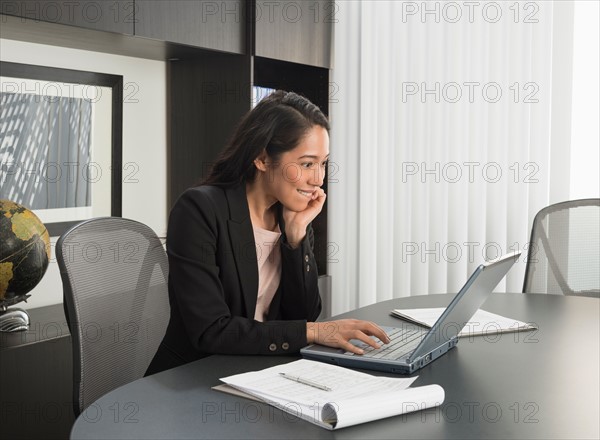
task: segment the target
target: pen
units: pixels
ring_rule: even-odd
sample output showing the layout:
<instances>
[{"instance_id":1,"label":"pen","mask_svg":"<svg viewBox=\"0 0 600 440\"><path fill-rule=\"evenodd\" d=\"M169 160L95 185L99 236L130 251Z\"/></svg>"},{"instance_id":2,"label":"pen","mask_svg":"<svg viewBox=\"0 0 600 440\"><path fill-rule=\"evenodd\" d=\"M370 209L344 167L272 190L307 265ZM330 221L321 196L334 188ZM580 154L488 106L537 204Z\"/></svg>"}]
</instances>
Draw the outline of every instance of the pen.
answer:
<instances>
[{"instance_id":1,"label":"pen","mask_svg":"<svg viewBox=\"0 0 600 440\"><path fill-rule=\"evenodd\" d=\"M320 389L326 391L331 391L331 388L328 387L311 380L302 378L300 377L288 375L285 373L281 373L280 371L279 375L284 378L290 380Z\"/></svg>"}]
</instances>

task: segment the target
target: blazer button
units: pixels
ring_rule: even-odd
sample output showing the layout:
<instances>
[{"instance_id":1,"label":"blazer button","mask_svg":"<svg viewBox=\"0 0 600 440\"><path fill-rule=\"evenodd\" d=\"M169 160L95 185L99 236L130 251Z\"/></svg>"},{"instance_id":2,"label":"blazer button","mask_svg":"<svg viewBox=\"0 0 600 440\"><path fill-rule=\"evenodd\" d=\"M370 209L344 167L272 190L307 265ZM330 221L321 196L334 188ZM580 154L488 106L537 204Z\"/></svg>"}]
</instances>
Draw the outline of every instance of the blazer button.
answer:
<instances>
[{"instance_id":1,"label":"blazer button","mask_svg":"<svg viewBox=\"0 0 600 440\"><path fill-rule=\"evenodd\" d=\"M275 343L273 343L269 345L269 350L273 352L274 351L276 351L277 347Z\"/></svg>"},{"instance_id":2,"label":"blazer button","mask_svg":"<svg viewBox=\"0 0 600 440\"><path fill-rule=\"evenodd\" d=\"M282 345L282 349L287 350L289 349L289 343L285 342Z\"/></svg>"},{"instance_id":3,"label":"blazer button","mask_svg":"<svg viewBox=\"0 0 600 440\"><path fill-rule=\"evenodd\" d=\"M305 255L305 262L308 262L309 260L309 256L307 255Z\"/></svg>"},{"instance_id":4,"label":"blazer button","mask_svg":"<svg viewBox=\"0 0 600 440\"><path fill-rule=\"evenodd\" d=\"M306 271L309 272L310 271L310 267L308 264L306 267Z\"/></svg>"}]
</instances>

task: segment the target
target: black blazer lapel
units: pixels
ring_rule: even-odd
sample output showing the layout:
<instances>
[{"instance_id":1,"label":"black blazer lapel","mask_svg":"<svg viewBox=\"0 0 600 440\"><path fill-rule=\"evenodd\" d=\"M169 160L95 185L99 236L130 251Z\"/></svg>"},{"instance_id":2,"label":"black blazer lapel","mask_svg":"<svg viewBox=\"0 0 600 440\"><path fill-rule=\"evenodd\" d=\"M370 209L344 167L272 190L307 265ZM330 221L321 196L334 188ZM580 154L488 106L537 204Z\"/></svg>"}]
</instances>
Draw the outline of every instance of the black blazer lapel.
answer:
<instances>
[{"instance_id":1,"label":"black blazer lapel","mask_svg":"<svg viewBox=\"0 0 600 440\"><path fill-rule=\"evenodd\" d=\"M258 267L255 243L254 237L245 190L245 184L239 186L227 189L225 191L229 208L230 218L228 222L229 237L231 242L232 250L236 264L240 285L243 294L247 318L254 319L258 290Z\"/></svg>"}]
</instances>

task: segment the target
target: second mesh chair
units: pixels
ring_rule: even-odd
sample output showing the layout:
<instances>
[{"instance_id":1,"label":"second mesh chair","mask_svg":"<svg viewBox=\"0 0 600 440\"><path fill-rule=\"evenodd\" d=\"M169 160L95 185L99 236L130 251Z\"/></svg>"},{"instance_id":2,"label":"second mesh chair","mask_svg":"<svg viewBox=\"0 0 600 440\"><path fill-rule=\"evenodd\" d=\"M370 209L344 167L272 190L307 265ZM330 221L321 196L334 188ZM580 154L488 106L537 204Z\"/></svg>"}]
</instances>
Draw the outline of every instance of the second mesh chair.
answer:
<instances>
[{"instance_id":1,"label":"second mesh chair","mask_svg":"<svg viewBox=\"0 0 600 440\"><path fill-rule=\"evenodd\" d=\"M73 342L74 410L77 415L105 393L143 376L164 335L169 317L169 309L167 285L168 271L168 261L161 242L150 228L136 221L113 217L92 219L78 224L60 237L57 243L56 253L63 283L65 305Z\"/></svg>"},{"instance_id":2,"label":"second mesh chair","mask_svg":"<svg viewBox=\"0 0 600 440\"><path fill-rule=\"evenodd\" d=\"M523 293L544 293L600 297L600 199L582 199L553 204L539 211L533 222L531 237L529 245Z\"/></svg>"}]
</instances>

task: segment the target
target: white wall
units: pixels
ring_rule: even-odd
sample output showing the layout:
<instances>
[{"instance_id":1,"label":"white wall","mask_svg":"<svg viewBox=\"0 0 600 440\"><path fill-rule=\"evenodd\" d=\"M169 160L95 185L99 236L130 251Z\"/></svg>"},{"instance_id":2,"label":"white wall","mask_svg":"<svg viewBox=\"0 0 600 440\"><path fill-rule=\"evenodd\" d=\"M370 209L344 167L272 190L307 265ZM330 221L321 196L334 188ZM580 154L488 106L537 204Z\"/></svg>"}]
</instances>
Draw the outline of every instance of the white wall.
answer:
<instances>
[{"instance_id":1,"label":"white wall","mask_svg":"<svg viewBox=\"0 0 600 440\"><path fill-rule=\"evenodd\" d=\"M5 61L81 70L124 76L124 85L123 128L123 152L124 176L122 206L122 216L148 224L160 236L166 236L167 213L167 134L166 63L164 62L52 46L0 39L0 60ZM51 262L45 276L38 286L32 291L28 303L20 303L17 307L30 308L62 303L62 284L54 254L54 247L57 237L52 238L53 251Z\"/></svg>"}]
</instances>

